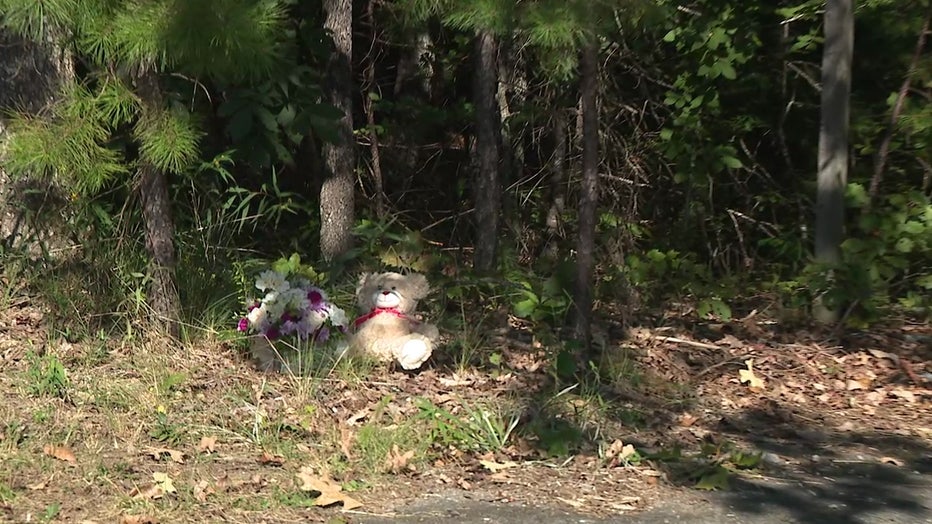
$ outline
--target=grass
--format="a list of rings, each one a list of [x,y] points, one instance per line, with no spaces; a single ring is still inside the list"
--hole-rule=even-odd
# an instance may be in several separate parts
[[[70,271],[62,279],[42,284],[54,311],[49,324],[12,336],[29,349],[0,372],[0,389],[5,396],[0,408],[0,503],[10,506],[15,521],[119,521],[125,515],[141,515],[164,522],[200,522],[226,519],[239,522],[304,521],[319,518],[312,494],[300,491],[294,474],[305,465],[330,476],[369,505],[382,502],[380,493],[414,477],[436,463],[455,462],[480,454],[504,452],[530,437],[555,450],[552,440],[571,444],[555,454],[566,455],[587,437],[585,413],[523,421],[524,392],[501,394],[466,387],[455,399],[436,392],[436,376],[386,372],[385,366],[369,360],[336,358],[285,348],[287,365],[282,373],[260,373],[250,365],[223,312],[236,309],[229,295],[213,301],[195,296],[206,312],[198,318],[189,313],[181,346],[141,333],[130,312],[140,304],[137,281],[119,278],[127,296],[106,301],[101,308],[121,303],[126,314],[110,316],[117,321],[104,324],[91,315],[78,315],[88,285]],[[476,376],[491,363],[497,379],[508,374],[500,353],[493,352],[482,326],[463,311],[453,341],[446,346],[459,375]],[[212,293],[229,288],[229,282],[207,273],[197,276]],[[155,475],[167,475],[176,492],[153,494]],[[564,408],[571,405],[562,393],[542,393]],[[64,448],[74,454],[74,461],[54,455],[53,448]],[[352,300],[349,289],[338,288],[341,304]]]

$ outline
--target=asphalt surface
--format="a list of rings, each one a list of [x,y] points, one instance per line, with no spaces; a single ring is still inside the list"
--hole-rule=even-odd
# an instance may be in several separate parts
[[[634,511],[607,518],[593,518],[584,514],[548,506],[545,500],[534,506],[496,503],[479,499],[476,495],[463,491],[449,491],[425,496],[411,504],[398,508],[390,515],[353,515],[350,522],[362,524],[460,523],[465,524],[588,524],[615,523],[638,524],[694,523],[699,524],[766,524],[789,523],[816,524],[907,524],[932,523],[932,463],[912,464],[908,467],[870,462],[846,461],[831,464],[813,471],[811,475],[779,479],[736,480],[728,491],[708,493],[684,489],[670,489],[670,496],[645,511]]]

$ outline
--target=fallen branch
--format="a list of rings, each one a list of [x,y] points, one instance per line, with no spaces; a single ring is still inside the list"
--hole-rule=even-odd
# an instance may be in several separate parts
[[[663,342],[667,342],[686,345],[703,349],[720,350],[724,350],[721,347],[713,344],[704,343],[691,340],[665,336],[651,335],[651,339]]]

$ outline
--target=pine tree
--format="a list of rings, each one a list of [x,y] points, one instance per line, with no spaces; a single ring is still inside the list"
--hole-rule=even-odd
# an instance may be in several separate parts
[[[89,71],[64,88],[62,98],[42,117],[20,114],[10,124],[11,137],[4,161],[12,174],[52,176],[70,185],[75,193],[93,194],[108,183],[123,181],[137,189],[146,231],[151,283],[148,298],[153,323],[172,335],[177,334],[180,306],[174,273],[175,265],[174,229],[169,191],[172,175],[184,172],[198,159],[201,136],[193,109],[167,87],[169,73],[194,79],[195,86],[204,89],[202,82],[227,82],[267,72],[278,59],[284,12],[283,2],[275,0],[207,0],[196,2],[181,0],[0,0],[0,25],[36,42],[54,38],[89,67]],[[132,147],[118,147],[124,141]]]

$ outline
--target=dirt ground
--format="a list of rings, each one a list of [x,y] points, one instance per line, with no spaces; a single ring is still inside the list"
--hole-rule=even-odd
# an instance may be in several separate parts
[[[417,373],[343,366],[317,379],[258,372],[234,344],[209,337],[181,348],[128,333],[72,336],[51,330],[41,310],[24,302],[0,314],[0,522],[351,522],[395,514],[397,509],[428,494],[455,490],[489,502],[546,506],[596,518],[641,514],[677,497],[687,500],[709,489],[724,493],[762,480],[820,487],[823,480],[890,476],[865,492],[824,489],[818,499],[856,513],[869,498],[922,506],[893,488],[932,469],[932,328],[905,320],[845,336],[785,327],[758,314],[726,323],[666,323],[626,329],[607,323],[601,336],[604,380],[582,385],[558,379],[545,345],[519,324],[484,341],[496,358],[478,358],[474,367],[441,352],[429,367]]]

